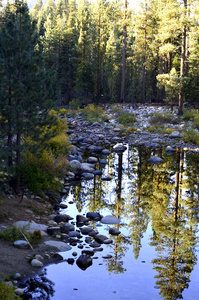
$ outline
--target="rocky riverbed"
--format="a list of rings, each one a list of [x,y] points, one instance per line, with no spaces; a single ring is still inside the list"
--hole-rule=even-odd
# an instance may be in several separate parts
[[[97,213],[88,211],[85,216],[77,215],[75,219],[65,214],[59,214],[59,208],[64,208],[59,200],[53,205],[46,202],[39,198],[29,198],[25,197],[21,204],[18,199],[11,194],[4,199],[1,208],[0,230],[15,225],[30,231],[41,231],[41,239],[37,246],[33,248],[26,239],[23,241],[16,241],[14,245],[0,239],[0,261],[1,279],[6,275],[14,275],[14,280],[20,280],[25,276],[32,275],[39,271],[44,265],[64,259],[60,255],[56,255],[57,252],[70,250],[75,244],[82,248],[81,241],[82,234],[86,236],[87,242],[92,249],[92,253],[87,250],[82,250],[82,255],[76,260],[80,268],[85,269],[92,263],[91,257],[95,251],[101,251],[101,244],[113,242],[108,237],[99,235],[97,231],[93,231],[89,226],[90,220],[105,222],[109,222],[106,224],[114,224],[119,221],[110,216],[108,221]],[[181,129],[185,124],[172,125],[174,130],[171,134],[161,134],[151,133],[146,130],[148,123],[148,118],[150,114],[160,108],[148,107],[143,106],[134,110],[130,107],[124,108],[136,115],[137,120],[135,125],[138,131],[125,131],[121,125],[116,122],[114,112],[108,109],[107,112],[109,119],[109,123],[101,124],[96,122],[92,125],[85,121],[81,115],[75,116],[67,116],[68,124],[68,133],[72,146],[71,152],[68,158],[70,165],[70,170],[64,179],[64,187],[60,195],[67,194],[72,180],[78,179],[91,180],[96,175],[100,175],[100,170],[98,166],[107,164],[107,158],[112,151],[119,153],[123,152],[128,144],[150,148],[154,150],[164,148],[168,151],[172,152],[177,148],[183,148],[198,154],[198,148],[194,145],[185,143],[182,139]],[[120,234],[112,228],[110,234],[115,235]],[[85,152],[89,153],[87,160],[83,159]],[[112,179],[107,177],[101,179],[107,181]],[[151,163],[159,163],[162,161],[157,161]],[[39,206],[35,209],[36,202]],[[24,293],[21,290],[17,293]],[[94,237],[94,243],[91,238]],[[69,263],[73,263],[72,259]]]

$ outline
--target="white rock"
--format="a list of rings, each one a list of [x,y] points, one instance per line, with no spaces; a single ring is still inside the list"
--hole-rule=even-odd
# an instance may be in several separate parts
[[[63,242],[59,241],[47,241],[43,242],[47,245],[49,245],[49,246],[57,248],[59,251],[68,251],[72,249],[73,248],[69,245]]]
[[[31,262],[31,264],[33,267],[40,268],[38,267],[43,267],[43,263],[37,259],[33,259]]]
[[[24,294],[24,290],[21,288],[16,288],[15,291],[16,295],[22,296]]]

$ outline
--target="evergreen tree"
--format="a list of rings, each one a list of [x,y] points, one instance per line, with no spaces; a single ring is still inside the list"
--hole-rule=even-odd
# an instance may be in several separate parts
[[[33,136],[38,138],[42,130],[42,124],[48,124],[48,110],[45,105],[45,101],[48,97],[47,90],[47,81],[43,67],[42,50],[38,35],[36,31],[36,26],[35,22],[31,22],[26,2],[16,1],[15,3],[6,7],[4,22],[0,32],[0,106],[1,116],[0,120],[1,134],[1,139],[3,142],[3,153],[1,153],[1,162],[8,171],[14,168],[16,171],[16,188],[19,189],[19,174],[18,170],[21,160],[21,154],[25,146],[24,139],[28,136]],[[41,125],[39,129],[39,124]]]

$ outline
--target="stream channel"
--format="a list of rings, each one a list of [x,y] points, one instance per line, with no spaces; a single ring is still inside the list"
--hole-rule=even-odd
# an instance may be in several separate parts
[[[173,154],[169,155],[163,150],[154,150],[143,147],[135,147],[127,144],[127,148],[122,154],[112,153],[106,158],[108,163],[97,167],[102,170],[102,176],[95,175],[93,180],[72,181],[69,193],[63,197],[63,202],[69,207],[60,211],[73,217],[75,222],[77,213],[85,216],[87,212],[99,212],[101,216],[113,215],[122,221],[117,225],[103,224],[99,221],[93,221],[88,225],[114,241],[110,244],[102,244],[103,251],[96,251],[92,257],[92,264],[84,271],[75,264],[83,249],[78,248],[79,243],[68,252],[60,252],[64,260],[58,263],[47,266],[42,274],[26,282],[26,292],[22,299],[87,300],[133,300],[177,299],[194,300],[199,299],[199,284],[198,239],[199,205],[198,195],[199,155],[190,153],[178,148]],[[163,158],[163,162],[155,165],[147,161],[154,153]],[[85,240],[86,236],[82,234],[81,243],[84,249],[89,249],[93,250]],[[111,235],[108,230],[112,227],[116,227],[121,233],[117,235]],[[109,176],[113,179],[109,181],[100,180],[105,176]],[[74,258],[74,264],[67,263],[68,258]]]

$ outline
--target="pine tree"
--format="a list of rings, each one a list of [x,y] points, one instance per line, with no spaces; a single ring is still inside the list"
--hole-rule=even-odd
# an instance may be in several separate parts
[[[49,111],[45,105],[45,101],[49,95],[47,93],[47,83],[43,67],[42,50],[36,30],[36,22],[31,22],[28,9],[27,4],[17,0],[15,3],[6,7],[5,12],[5,20],[0,32],[0,106],[1,116],[0,120],[1,134],[1,139],[3,142],[3,153],[1,153],[1,161],[7,170],[13,172],[13,167],[16,172],[16,188],[19,189],[20,180],[18,170],[21,160],[21,155],[25,145],[25,138],[30,137],[38,138],[42,130],[42,124],[48,124],[47,116]]]

